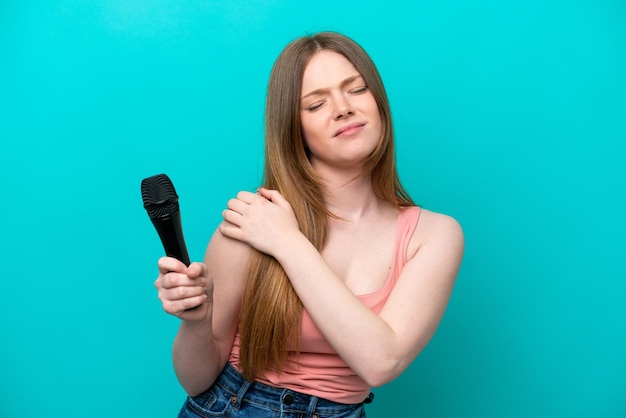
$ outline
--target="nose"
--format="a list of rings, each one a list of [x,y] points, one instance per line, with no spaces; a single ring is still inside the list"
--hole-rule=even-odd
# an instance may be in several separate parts
[[[347,97],[343,95],[338,95],[336,99],[335,119],[337,120],[346,118],[350,116],[354,115],[354,111]]]

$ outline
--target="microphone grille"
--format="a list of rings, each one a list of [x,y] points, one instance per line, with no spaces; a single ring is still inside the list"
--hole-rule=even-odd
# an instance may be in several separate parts
[[[159,218],[167,216],[179,211],[178,196],[170,179],[166,174],[160,174],[143,179],[141,183],[141,193],[144,207],[147,211],[150,218]]]

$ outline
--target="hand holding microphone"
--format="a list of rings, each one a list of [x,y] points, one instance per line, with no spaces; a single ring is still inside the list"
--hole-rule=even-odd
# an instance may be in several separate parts
[[[182,318],[185,313],[191,311],[202,311],[193,317],[206,315],[206,309],[199,310],[212,292],[212,285],[208,283],[206,266],[202,263],[190,263],[189,257],[183,235],[177,194],[171,181],[167,175],[159,174],[142,180],[141,191],[144,207],[157,231],[167,256],[159,259],[159,276],[155,282],[165,311]]]
[[[158,296],[161,301],[163,309],[168,313],[183,319],[196,320],[205,319],[211,304],[206,303],[213,292],[213,283],[207,277],[207,271],[205,263],[193,263],[188,267],[179,261],[171,257],[163,257],[158,261],[159,275],[154,284],[158,291]]]

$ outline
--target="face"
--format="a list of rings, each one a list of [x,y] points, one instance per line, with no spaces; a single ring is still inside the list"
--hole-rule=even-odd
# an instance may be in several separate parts
[[[322,50],[314,55],[305,68],[302,83],[300,116],[304,138],[310,153],[311,164],[318,169],[347,169],[352,170],[361,168],[366,160],[376,148],[382,136],[382,124],[376,101],[362,77],[350,61],[342,55],[332,51]]]

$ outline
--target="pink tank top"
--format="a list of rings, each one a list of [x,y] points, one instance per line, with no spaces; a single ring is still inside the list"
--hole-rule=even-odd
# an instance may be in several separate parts
[[[321,333],[306,310],[304,310],[301,326],[300,351],[298,362],[288,362],[281,374],[271,370],[267,371],[265,377],[257,379],[261,382],[275,387],[286,388],[341,403],[358,403],[364,400],[369,393],[370,387],[354,373],[335,351]],[[378,290],[374,292],[357,296],[360,301],[376,313],[380,313],[386,302],[407,260],[407,247],[417,224],[421,208],[415,206],[400,209],[395,244],[393,265],[385,284]],[[237,332],[232,348],[229,362],[239,369],[240,340]]]

